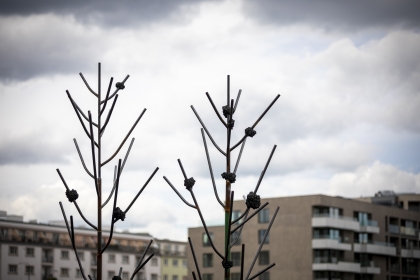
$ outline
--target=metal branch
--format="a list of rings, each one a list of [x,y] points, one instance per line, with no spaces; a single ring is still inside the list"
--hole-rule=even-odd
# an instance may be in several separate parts
[[[113,77],[111,77],[109,85],[106,96],[104,105],[103,106],[100,112],[99,116],[101,116],[103,113],[106,107],[109,95],[113,81]]]
[[[191,250],[193,257],[194,262],[196,267],[197,273],[199,277],[200,280],[202,280],[201,274],[199,268],[196,257],[190,237],[188,237],[188,239]],[[193,271],[194,280],[195,279],[195,275]]]
[[[133,273],[130,279],[130,280],[134,280],[133,279],[135,275],[141,268],[142,262],[153,241],[153,239],[151,239],[148,245],[142,255],[139,262],[136,267],[136,268]]]
[[[236,163],[234,170],[233,174],[234,172],[236,175],[237,170],[242,154],[246,141],[246,137],[242,143],[241,147]]]
[[[115,166],[114,169],[114,174],[113,187],[109,196],[105,202],[103,203],[101,207],[103,208],[109,201],[111,198],[114,192],[115,188],[117,172],[117,166]],[[123,162],[121,168],[121,172],[120,170],[121,174],[123,170],[127,159],[131,150],[132,146],[134,142],[135,138],[132,138],[132,140],[127,151]]]
[[[274,104],[280,96],[280,94],[278,94],[275,98],[265,110],[261,115],[256,121],[253,125],[252,128],[253,130],[256,127],[259,122],[269,110]]]
[[[236,243],[240,237],[241,235],[241,233],[244,227],[244,223],[240,228],[238,233],[236,234],[235,238],[230,244],[230,248],[232,248]],[[245,212],[244,218],[246,219],[249,212],[249,207]],[[234,222],[231,223],[234,224]]]
[[[208,149],[205,138],[205,134],[204,133],[203,128],[201,128],[201,132],[205,149],[207,160],[211,177],[214,191],[216,198],[220,205],[224,208],[225,206],[223,202],[220,199],[218,195],[214,178],[214,176],[211,163],[209,154]]]
[[[181,199],[185,204],[195,209],[196,209],[196,206],[193,205],[186,201],[183,197],[176,189],[168,179],[164,176],[163,177],[164,179],[170,186]]]
[[[222,150],[221,149],[216,143],[209,132],[201,119],[193,106],[191,104],[191,107],[194,113],[202,126],[215,147],[225,156],[226,156],[226,153]]]
[[[244,226],[244,224],[250,220],[251,219],[264,208],[270,203],[266,202],[263,206],[261,206],[258,210],[251,214],[251,216],[250,216],[239,225],[235,228],[232,230],[230,234],[232,234],[240,228]]]
[[[246,277],[245,278],[245,279],[249,279],[249,276],[252,270],[254,265],[255,265],[256,260],[260,253],[263,246],[268,235],[272,225],[278,212],[280,207],[277,207],[272,219],[271,220],[269,225],[264,236],[258,249],[255,255],[252,263],[249,269]]]
[[[83,117],[86,121],[89,121],[87,116],[85,115],[81,109],[73,99],[72,100],[72,101],[77,110],[78,110]],[[94,122],[92,122],[95,127],[98,127],[98,125]]]
[[[90,111],[88,111],[89,121],[90,126],[91,142],[92,160],[93,166],[94,178],[96,190],[98,196],[100,195],[99,192],[97,176],[96,165],[95,149],[94,144],[94,137],[92,123],[92,117]]]
[[[255,189],[254,192],[255,193],[257,192],[263,178],[268,167],[268,165],[269,165],[273,155],[276,149],[277,145],[274,145],[269,157],[263,170],[260,176]]]
[[[97,98],[98,96],[98,94],[93,91],[87,82],[82,73],[79,73],[79,74],[81,77],[83,81],[91,93],[95,95]]]
[[[198,280],[197,279],[195,275],[195,273],[196,272],[192,271],[192,275],[194,280]]]
[[[223,124],[227,129],[227,125],[226,123],[221,116],[212,100],[208,92],[206,92],[206,96],[207,96],[213,108],[219,119]]]
[[[114,225],[116,221],[114,221],[115,212],[117,200],[119,184],[120,175],[121,163],[121,158],[118,163],[118,173],[117,177],[115,193],[114,200],[113,210],[111,220],[111,224],[110,235],[108,240],[106,244],[102,250],[101,249],[101,254],[104,252],[109,245],[112,239],[114,229]]]
[[[241,262],[240,275],[240,279],[238,280],[243,280],[244,264],[244,260],[245,248],[245,244],[242,244],[241,257]]]
[[[222,254],[218,251],[214,245],[209,233],[209,232],[204,219],[202,215],[201,211],[199,207],[192,189],[191,188],[190,192],[194,201],[196,208],[198,212],[204,228],[208,237],[210,243],[212,247],[216,254],[218,254],[221,259],[225,259]]]
[[[240,220],[245,216],[246,216],[246,215],[249,211],[250,208],[248,206],[246,211],[245,209],[245,212],[243,214],[233,221],[230,223],[234,224]],[[246,217],[245,218],[246,220]]]
[[[114,154],[107,160],[100,165],[103,166],[114,158],[119,151],[121,149],[125,142],[127,140],[131,133],[134,129],[142,117],[146,110],[147,109],[144,109],[132,127],[120,145]]]
[[[178,161],[180,167],[183,174],[185,180],[187,180],[188,179],[185,171],[182,164],[180,159],[176,160]]]
[[[225,260],[229,260],[230,239],[231,233],[230,235],[231,228],[232,212],[234,200],[234,191],[231,192],[230,201],[231,201],[229,211],[229,217],[228,230],[227,232],[229,233],[227,237],[226,236],[225,253]],[[225,268],[225,275],[228,275],[228,268]]]
[[[154,257],[155,253],[152,253],[139,268],[134,272],[133,276],[139,272],[148,262],[148,261]]]
[[[111,99],[118,93],[119,89],[117,88],[112,95],[105,100],[102,100],[100,103],[100,104],[104,104],[102,103],[106,102],[106,100],[110,100]],[[131,75],[127,75],[123,81],[121,83],[124,85],[126,81],[130,76]]]
[[[273,263],[264,269],[260,271],[256,274],[250,278],[248,279],[250,280],[254,279],[271,268],[275,266],[275,263]]]
[[[121,266],[119,272],[118,277],[122,278],[121,277],[122,271],[122,267]]]
[[[233,110],[233,112],[236,112],[237,107],[241,94],[242,90],[240,89],[237,96]]]
[[[89,139],[91,138],[91,136],[87,130],[87,129],[81,117],[79,112],[78,111],[74,101],[72,99],[68,90],[66,90],[66,92],[71,103],[81,124],[85,132]],[[95,141],[95,145],[98,146],[98,145]]]
[[[113,111],[115,105],[118,98],[118,95],[116,95],[114,100],[113,101],[113,102],[109,111],[107,117],[103,126],[102,125],[100,136],[101,134],[101,138],[107,126]]]
[[[135,202],[142,192],[146,187],[151,180],[157,172],[159,169],[159,167],[157,167],[151,175],[143,186],[137,194],[130,204],[124,212],[125,213],[127,213],[132,206]]]
[[[87,168],[84,161],[78,145],[76,139],[74,138],[73,140],[75,144],[79,157],[85,170],[88,174],[88,175],[94,179],[94,175],[92,175],[90,171]]]
[[[239,142],[237,143],[233,146],[231,146],[233,147],[229,150],[232,151],[240,145],[247,137],[245,134],[241,139],[242,140],[237,141]]]

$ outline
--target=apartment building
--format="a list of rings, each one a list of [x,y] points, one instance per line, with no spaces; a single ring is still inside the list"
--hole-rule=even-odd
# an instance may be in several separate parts
[[[23,216],[8,215],[2,210],[0,216],[0,280],[13,280],[30,279],[34,280],[59,279],[83,279],[76,259],[66,227],[61,225],[41,224],[35,221],[23,222]],[[152,237],[148,235],[115,232],[112,241],[103,256],[103,273],[104,279],[109,279],[118,274],[120,267],[123,267],[122,279],[129,280],[144,250]],[[84,271],[85,275],[90,274],[95,280],[97,271],[96,262],[96,248],[97,240],[96,231],[85,228],[75,228],[75,242]],[[139,280],[160,280],[160,256],[157,243],[148,251],[156,254],[137,275],[134,279]],[[104,232],[104,239],[107,240],[107,232]]]
[[[173,241],[166,239],[155,239],[159,246],[159,249],[162,262],[161,267],[161,280],[187,280],[187,269],[186,250],[187,242]]]
[[[273,268],[258,277],[262,280],[270,280],[334,279],[415,280],[419,280],[420,244],[420,211],[410,210],[377,203],[367,199],[363,201],[352,199],[322,195],[309,195],[307,196],[285,197],[262,199],[261,203],[269,202],[268,206],[245,225],[239,241],[232,247],[231,256],[234,265],[231,269],[231,280],[239,279],[241,252],[241,243],[246,244],[244,260],[245,274],[250,266],[254,255],[260,244],[276,207],[281,207],[251,274],[252,276],[272,263],[276,263]],[[223,278],[222,260],[214,252],[202,227],[190,228],[188,232],[193,244],[200,270],[204,280],[218,280]],[[213,226],[209,228],[212,240],[218,250],[223,253],[224,233],[224,226]],[[233,215],[237,217],[247,209],[244,201],[234,201]],[[189,247],[187,253],[188,266],[194,268],[194,262]],[[416,196],[410,196],[411,205],[415,205]],[[190,271],[189,277],[193,278]]]

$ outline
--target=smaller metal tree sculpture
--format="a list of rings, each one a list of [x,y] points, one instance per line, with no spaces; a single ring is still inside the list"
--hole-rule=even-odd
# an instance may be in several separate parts
[[[246,128],[244,136],[234,145],[231,148],[231,136],[234,125],[234,121],[233,116],[236,110],[241,94],[241,90],[239,90],[236,100],[230,98],[230,78],[228,74],[227,81],[227,104],[221,108],[226,121],[222,118],[209,94],[206,93],[207,97],[217,116],[227,131],[227,138],[226,151],[223,151],[216,143],[193,106],[191,107],[202,127],[201,132],[206,155],[210,174],[215,195],[218,202],[225,211],[225,236],[224,249],[221,254],[213,243],[193,190],[195,181],[192,177],[188,178],[180,159],[178,161],[181,170],[184,177],[184,185],[191,195],[194,203],[190,203],[182,196],[168,179],[164,175],[163,177],[169,185],[182,200],[187,205],[197,210],[210,244],[214,251],[222,259],[222,269],[224,269],[224,279],[230,279],[230,268],[234,265],[230,258],[230,249],[237,241],[245,224],[259,212],[269,204],[268,202],[261,206],[260,197],[257,192],[271,160],[276,148],[275,144],[260,176],[255,189],[248,194],[246,198],[247,209],[241,216],[232,221],[232,214],[234,195],[234,191],[231,191],[231,184],[236,182],[236,174],[243,150],[248,136],[252,137],[256,135],[255,127],[281,95],[277,95],[271,103],[251,127]],[[218,195],[204,132],[206,133],[215,147],[226,159],[226,171],[221,174],[222,178],[226,180],[225,197],[225,204],[221,201]],[[279,207],[277,207],[264,236],[245,277],[244,276],[244,262],[245,244],[242,244],[242,255],[240,275],[240,279],[250,280],[257,277],[275,265],[274,263],[252,276],[250,275],[257,258],[268,235],[272,225],[279,210]],[[231,152],[241,144],[241,148],[233,172],[231,172]],[[202,278],[196,258],[190,237],[189,242],[199,279],[202,280]],[[244,220],[232,230],[232,225],[239,222],[242,218]],[[248,217],[251,208],[256,210]],[[194,279],[196,279],[196,275],[194,271],[192,273]]]
[[[98,92],[94,92],[80,72],[80,75],[87,88],[97,98],[97,123],[93,122],[91,112],[86,116],[71,96],[68,90],[66,91],[69,99],[84,130],[89,139],[91,146],[91,152],[93,167],[91,172],[87,168],[75,138],[73,140],[84,169],[94,182],[97,196],[97,227],[88,221],[80,209],[76,201],[79,196],[76,190],[69,188],[64,178],[59,169],[57,171],[66,189],[66,195],[70,203],[73,203],[83,220],[91,227],[97,231],[97,279],[102,280],[102,255],[107,248],[111,241],[113,236],[115,223],[119,220],[124,221],[127,213],[159,169],[158,166],[153,172],[134,198],[123,212],[117,205],[117,199],[121,174],[135,139],[133,137],[127,151],[123,162],[119,159],[118,164],[114,169],[114,178],[112,184],[112,189],[106,201],[102,203],[102,175],[101,171],[102,167],[108,163],[117,155],[144,114],[146,109],[143,110],[113,155],[106,160],[102,162],[102,143],[101,139],[109,122],[118,97],[117,93],[125,88],[125,83],[129,77],[128,74],[123,81],[115,83],[116,89],[110,96],[113,79],[111,77],[105,99],[101,99],[101,65],[99,62],[98,67]],[[114,199],[113,203],[110,233],[106,244],[102,245],[102,210],[110,200],[114,194]],[[75,253],[82,277],[87,280],[77,252],[74,233],[73,217],[70,215],[70,227],[62,204],[63,203],[59,202],[60,207],[67,227],[73,249]],[[130,279],[132,279],[153,256],[153,252],[144,262],[143,261],[153,241],[151,240],[144,252]],[[102,124],[101,118],[105,111],[107,105],[110,100],[113,100],[104,123]],[[122,268],[120,268],[119,275],[113,277],[113,280],[121,279]],[[97,128],[96,141],[93,127]],[[89,131],[86,127],[84,121],[88,121]],[[92,279],[89,274],[88,279]]]

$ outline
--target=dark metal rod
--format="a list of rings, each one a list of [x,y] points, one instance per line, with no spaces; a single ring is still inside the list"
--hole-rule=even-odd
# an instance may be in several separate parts
[[[118,95],[116,95],[115,99],[114,99],[110,109],[108,113],[107,117],[104,124],[101,128],[101,132],[100,135],[102,136],[107,126],[111,116],[117,100],[118,99]]]
[[[67,218],[66,217],[64,209],[61,200],[59,203],[62,213],[64,219],[68,232],[68,233],[71,238],[71,234]]]
[[[118,93],[119,89],[117,88],[112,95],[108,98],[106,99],[110,100],[111,99]],[[120,83],[124,84],[129,77],[131,76],[129,75],[127,75],[123,81]],[[103,100],[99,103],[103,104],[105,101],[106,100]]]
[[[245,209],[245,212],[236,219],[230,223],[234,224],[240,220],[248,213],[250,208],[248,207],[246,211]]]
[[[241,262],[240,275],[240,279],[238,280],[243,280],[244,264],[245,247],[245,244],[242,244],[241,257]]]
[[[233,112],[236,112],[237,107],[241,94],[242,90],[240,89],[237,96],[233,110]]]
[[[220,199],[218,195],[214,178],[214,176],[211,163],[209,154],[208,149],[205,138],[205,136],[203,128],[201,128],[201,132],[205,149],[207,160],[211,177],[214,191],[216,198],[220,205],[224,208],[225,206],[221,200]]]
[[[90,126],[91,142],[92,160],[93,166],[94,178],[96,190],[98,196],[100,195],[99,193],[97,176],[96,165],[95,149],[94,144],[94,137],[92,123],[92,117],[90,111],[88,111],[89,121]],[[98,137],[99,139],[99,136]]]
[[[208,92],[206,92],[206,95],[210,102],[212,107],[213,107],[214,110],[220,121],[222,122],[225,127],[227,127],[227,124],[226,123],[221,116],[212,100]]]
[[[269,165],[273,155],[276,149],[277,145],[274,145],[269,157],[263,170],[260,176],[255,189],[254,192],[255,193],[257,192],[260,185],[267,169]]]
[[[242,143],[241,147],[236,163],[234,170],[233,174],[234,172],[236,175],[237,170],[242,154],[246,141],[246,137]]]
[[[97,227],[95,226],[86,219],[79,207],[76,201],[74,201],[74,204],[77,210],[84,221],[94,229],[97,230]]]
[[[144,109],[132,127],[120,145],[114,154],[107,160],[103,163],[100,165],[103,166],[107,163],[114,158],[119,151],[121,149],[125,142],[127,140],[131,133],[134,129],[140,120],[144,113],[145,113],[146,109]]]
[[[270,203],[268,202],[267,202],[259,208],[257,208],[259,209],[253,212],[255,213],[253,213],[239,225],[232,230],[231,233],[231,234],[238,230],[241,227],[247,222],[251,219],[264,208]]]
[[[114,168],[114,174],[113,187],[109,196],[106,201],[102,204],[102,208],[107,204],[112,197],[113,194],[115,190],[116,177],[117,167],[116,165]],[[120,170],[121,174],[123,170],[127,159],[131,150],[132,146],[134,142],[135,138],[132,138],[132,140],[127,151],[123,162],[121,168],[121,172]]]
[[[57,168],[56,170],[60,177],[67,191],[68,190],[69,192],[69,188],[66,182],[59,169]]]
[[[190,192],[194,201],[195,205],[201,220],[204,228],[208,237],[210,243],[214,251],[218,254],[221,259],[224,259],[223,255],[218,251],[214,245],[209,233],[209,232],[204,219],[202,215],[201,211],[199,207],[192,189],[191,188]]]
[[[144,265],[146,265],[149,260],[156,254],[154,253],[152,253],[145,261],[142,265],[141,263],[141,266],[135,271],[134,275],[137,273],[142,269]]]
[[[268,235],[272,225],[275,219],[280,207],[277,207],[275,212],[272,218],[264,236],[258,249],[255,255],[252,263],[249,269],[246,277],[244,278],[249,279],[250,274],[260,253],[263,246]]]
[[[121,159],[119,159],[118,166],[118,173],[117,177],[115,193],[114,200],[113,210],[111,220],[111,224],[110,235],[107,243],[101,251],[101,255],[104,252],[109,245],[112,239],[115,221],[114,220],[114,215],[116,207],[117,200],[118,194],[119,183],[120,175],[121,163]]]
[[[86,280],[86,276],[85,276],[83,268],[81,263],[80,260],[77,249],[75,244],[74,233],[73,216],[70,216],[71,230],[71,240],[73,249],[75,253],[78,264],[82,275],[84,280]]]
[[[206,132],[206,133],[210,139],[213,144],[216,148],[220,152],[225,156],[226,156],[226,153],[222,150],[221,149],[216,143],[209,132],[201,119],[193,106],[191,104],[191,107],[194,113],[202,126]]]
[[[157,167],[140,190],[134,198],[130,204],[124,212],[125,213],[127,213],[132,206],[135,202],[142,192],[146,187],[151,180],[157,172],[159,169],[159,167]]]
[[[73,103],[76,108],[87,122],[88,120],[89,122],[88,118],[77,104],[73,99],[72,101]],[[99,125],[94,122],[91,123],[96,127],[99,127],[97,126]]]
[[[273,263],[264,269],[260,271],[256,274],[250,278],[248,279],[250,280],[254,279],[271,268],[275,266],[275,263]]]
[[[97,98],[98,96],[98,94],[93,91],[85,79],[82,73],[79,73],[79,74],[81,77],[83,81],[91,93],[95,95]]]
[[[241,233],[244,227],[244,223],[240,228],[235,237],[235,239],[231,242],[230,247],[232,248],[236,243],[240,237],[241,235]],[[249,207],[245,212],[246,214],[244,215],[244,219],[246,219],[248,215],[249,211]],[[232,224],[234,224],[233,222]]]
[[[192,271],[192,275],[194,280],[198,280],[197,279],[195,275],[194,271]]]
[[[227,75],[227,106],[231,105],[229,104],[230,100],[230,75]]]
[[[274,104],[280,96],[280,94],[278,94],[275,98],[265,110],[252,126],[252,129],[254,129],[259,122],[264,116],[268,111]]]
[[[88,277],[90,280],[93,280],[89,274]]]
[[[234,195],[234,191],[231,191],[231,195],[230,200],[231,201],[230,205],[228,229],[229,234],[230,233],[231,227],[232,214]],[[231,234],[230,234],[226,237],[225,252],[225,260],[229,260],[230,259],[229,255],[230,243],[230,238]],[[225,275],[228,275],[229,268],[225,268]]]
[[[229,150],[232,151],[237,147],[245,140],[247,136],[245,135],[241,138],[242,139],[237,142],[239,143],[237,143],[233,146],[231,146],[233,147]]]
[[[145,256],[153,241],[153,239],[151,239],[148,245],[142,255],[139,262],[138,263],[135,270],[134,271],[130,279],[131,280],[132,280],[137,272],[135,272],[141,269],[138,269],[142,263],[143,260]]]
[[[201,274],[199,268],[196,257],[190,237],[188,237],[188,239],[191,250],[193,257],[194,262],[196,267],[197,273],[199,277],[200,280],[202,280]],[[194,271],[193,273],[193,274],[195,278]]]
[[[178,161],[180,167],[183,174],[185,180],[187,180],[188,179],[185,171],[182,164],[180,159],[176,160]]]
[[[164,179],[176,193],[181,199],[185,204],[195,209],[196,209],[196,206],[193,205],[187,202],[183,197],[176,189],[168,179],[164,176],[163,177]]]
[[[79,157],[85,170],[88,174],[88,175],[94,179],[94,175],[88,170],[86,166],[81,153],[79,147],[75,138],[73,140],[75,144]]]
[[[99,116],[101,116],[103,113],[106,107],[109,95],[113,81],[113,77],[111,77],[109,85],[106,96],[104,104],[100,112]]]
[[[119,272],[118,277],[122,278],[121,277],[122,271],[122,267],[121,266]]]
[[[73,100],[72,99],[68,90],[66,90],[68,97],[69,98],[72,105],[81,124],[85,132],[89,139],[91,138],[91,136],[88,131],[75,105]],[[95,141],[95,145],[98,146],[98,145]]]

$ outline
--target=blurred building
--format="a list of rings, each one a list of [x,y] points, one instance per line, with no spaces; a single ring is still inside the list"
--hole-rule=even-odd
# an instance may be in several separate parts
[[[187,243],[185,242],[167,240],[167,239],[159,240],[161,239],[154,239],[159,245],[159,249],[162,263],[161,264],[161,280],[187,280],[187,270],[186,249]]]
[[[0,211],[0,280],[27,279],[39,280],[50,279],[83,279],[73,250],[67,229],[62,222],[49,224],[42,224],[35,221],[23,222],[23,216],[7,215],[6,211]],[[114,232],[112,241],[103,255],[103,279],[110,279],[117,274],[122,266],[122,279],[129,280],[141,256],[152,237],[147,234],[138,234]],[[97,238],[96,231],[86,228],[75,228],[75,241],[86,278],[89,273],[96,280],[96,250]],[[135,280],[156,280],[161,279],[160,255],[158,245],[154,242],[148,253],[155,252],[155,255],[136,276]],[[109,232],[105,231],[103,242],[107,240]]]
[[[239,279],[241,252],[241,244],[246,243],[244,261],[245,275],[261,242],[276,207],[280,205],[280,210],[250,275],[254,275],[274,262],[274,267],[257,278],[261,280],[342,279],[409,280],[419,279],[420,246],[420,213],[418,206],[420,196],[415,194],[398,195],[387,193],[370,198],[352,199],[322,195],[315,195],[262,199],[261,203],[269,202],[269,205],[245,225],[239,241],[231,248],[231,259],[234,265],[231,269],[231,280]],[[192,241],[200,270],[204,280],[218,280],[223,278],[222,259],[213,251],[203,227],[189,228],[189,235]],[[224,226],[213,226],[208,229],[218,251],[224,253]],[[246,209],[245,201],[235,201],[232,214],[238,218]],[[187,253],[188,267],[192,270],[196,270],[191,252],[188,247]],[[189,269],[189,279],[193,278]]]

